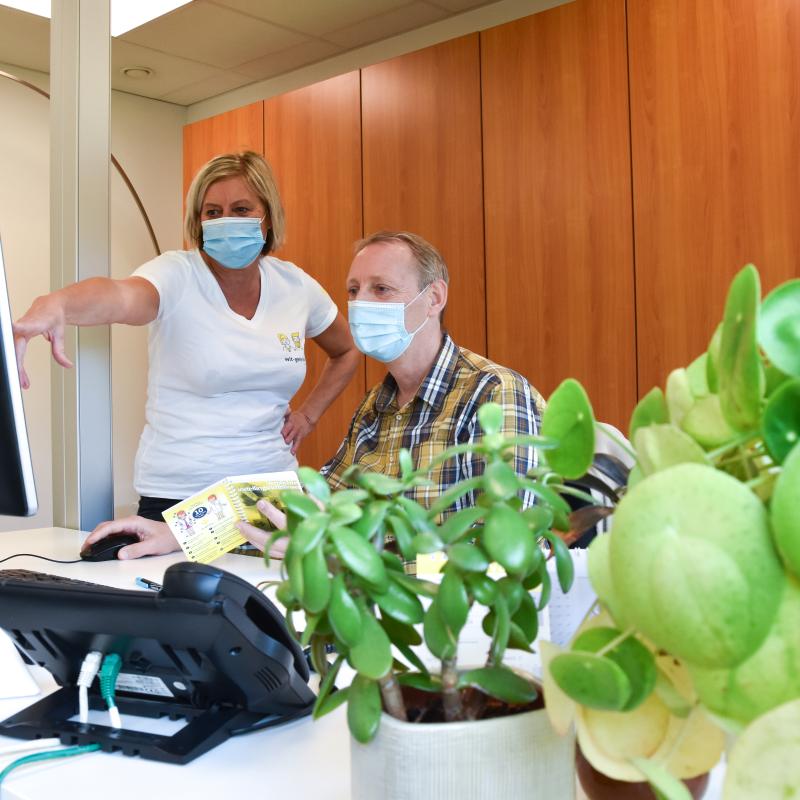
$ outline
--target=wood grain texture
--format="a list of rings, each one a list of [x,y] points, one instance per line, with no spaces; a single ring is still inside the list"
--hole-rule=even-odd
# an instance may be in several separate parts
[[[274,170],[286,212],[287,234],[285,245],[274,255],[294,262],[319,282],[328,292],[346,317],[347,312],[346,277],[352,256],[353,243],[362,236],[361,185],[360,84],[358,72],[352,72],[265,101],[265,153]],[[351,383],[329,409],[313,433],[300,447],[299,462],[317,468],[334,454],[347,430],[354,411],[364,396],[364,369],[363,362]],[[325,361],[325,353],[311,342],[306,349],[308,373],[305,383],[291,404],[298,408],[319,377]]]
[[[669,370],[685,365],[705,349],[722,312],[729,280],[748,261],[760,267],[763,292],[800,271],[800,3],[790,0],[628,0],[638,336],[639,389],[642,394],[655,384],[663,385]]]
[[[183,196],[185,197],[192,180],[199,169],[214,156],[230,152],[238,152],[249,150],[264,154],[264,143],[263,100],[255,103],[187,125],[183,128]]]
[[[481,33],[483,111],[488,343],[489,357],[522,373],[547,397],[565,377],[577,377],[589,391],[597,417],[624,429],[636,398],[634,298],[628,103],[624,0],[581,0]]]
[[[408,230],[424,237],[440,250],[448,266],[451,281],[445,325],[458,343],[479,353],[486,354],[481,156],[479,38],[475,33],[362,69],[364,229],[366,235],[380,229]],[[367,385],[372,386],[386,372],[380,364],[368,360]]]

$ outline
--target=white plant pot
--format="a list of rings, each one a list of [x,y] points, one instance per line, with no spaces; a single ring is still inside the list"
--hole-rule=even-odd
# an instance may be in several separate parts
[[[509,716],[471,722],[417,724],[401,722],[383,713],[377,736],[370,744],[362,745],[351,738],[351,800],[495,800],[572,800],[575,796],[575,768],[574,735],[559,736],[551,727],[544,709]]]

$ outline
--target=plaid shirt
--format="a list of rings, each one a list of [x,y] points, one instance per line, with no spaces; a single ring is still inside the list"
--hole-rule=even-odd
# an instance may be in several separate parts
[[[537,391],[520,375],[456,345],[446,333],[438,357],[413,398],[400,409],[396,403],[397,385],[391,374],[369,392],[355,413],[348,433],[336,454],[321,470],[334,490],[345,487],[341,477],[348,467],[356,463],[364,469],[395,477],[400,475],[399,452],[402,447],[409,450],[415,467],[425,466],[449,446],[478,441],[481,435],[477,419],[478,408],[490,400],[502,406],[504,413],[502,433],[511,434],[539,434],[544,401]],[[416,488],[407,495],[428,507],[445,491],[458,481],[482,474],[485,465],[478,454],[461,454],[437,466],[431,475],[433,486]],[[523,475],[538,462],[536,453],[532,447],[519,447],[515,456],[515,470]],[[471,492],[443,513],[443,517],[475,503]],[[532,504],[534,498],[526,492],[523,499],[526,506]]]

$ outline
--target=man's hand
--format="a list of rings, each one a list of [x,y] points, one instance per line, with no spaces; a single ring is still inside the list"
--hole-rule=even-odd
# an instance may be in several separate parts
[[[65,368],[74,366],[66,354],[64,343],[65,318],[63,306],[53,295],[46,295],[35,300],[31,307],[12,327],[21,386],[25,389],[30,388],[30,381],[24,366],[24,358],[29,340],[40,334],[51,343],[52,354],[55,361]]]
[[[166,523],[147,519],[139,516],[130,516],[123,518],[100,523],[87,538],[84,543],[84,549],[93,543],[111,534],[120,533],[134,533],[140,538],[139,542],[122,548],[119,552],[117,558],[121,560],[134,559],[144,556],[166,554],[180,550],[180,546]]]
[[[263,551],[272,534],[245,522],[239,522],[236,527],[249,542]],[[272,523],[279,530],[286,530],[286,515],[266,500],[260,500],[256,506],[260,513]],[[268,554],[272,558],[283,558],[288,545],[288,537],[284,537],[273,544]]]

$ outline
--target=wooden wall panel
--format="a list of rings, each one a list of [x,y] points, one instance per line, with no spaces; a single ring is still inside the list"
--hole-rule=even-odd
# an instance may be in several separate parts
[[[287,243],[274,255],[294,262],[322,284],[347,318],[346,278],[352,255],[353,242],[362,236],[360,100],[359,72],[351,72],[265,101],[265,134],[266,156],[274,169],[285,208],[287,224]],[[353,413],[364,395],[364,369],[362,365],[351,383],[330,408],[313,434],[301,446],[299,462],[318,468],[334,454],[346,432]],[[306,381],[293,403],[297,408],[316,382],[325,360],[324,352],[312,344],[306,349],[308,372]]]
[[[183,128],[183,179],[184,199],[195,173],[212,157],[225,153],[251,150],[263,154],[264,150],[263,100],[255,103],[187,125]]]
[[[585,384],[599,418],[625,429],[636,395],[633,260],[624,0],[580,0],[481,33],[486,237],[488,356],[523,373],[546,397],[569,375]]]
[[[726,289],[733,274],[749,261],[760,268],[763,291],[790,277],[799,275],[800,253],[800,3],[790,0],[628,0],[630,55],[639,374],[641,394],[655,384],[663,385],[669,370],[687,364],[705,348],[717,322],[721,319]]]
[[[362,91],[364,226],[365,235],[380,229],[408,230],[426,238],[442,252],[449,269],[451,281],[445,324],[458,343],[479,353],[486,354],[481,157],[479,35],[473,34],[362,69]],[[368,387],[381,378],[385,371],[377,362],[367,361]]]

